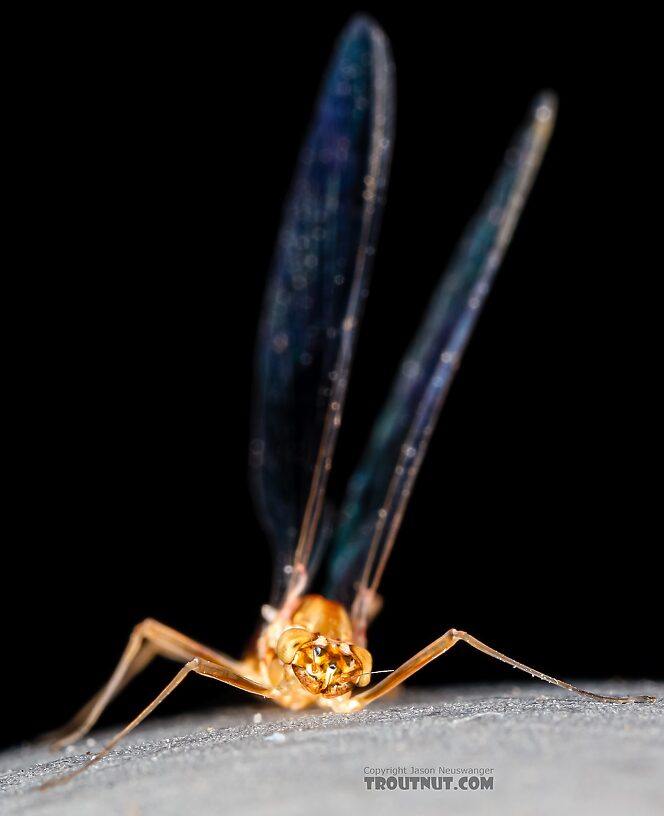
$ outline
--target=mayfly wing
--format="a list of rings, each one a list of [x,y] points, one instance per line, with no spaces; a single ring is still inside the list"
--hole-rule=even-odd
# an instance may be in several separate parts
[[[352,604],[352,615],[358,641],[362,641],[373,600],[403,516],[416,477],[453,376],[514,230],[550,138],[556,113],[556,98],[551,92],[543,92],[535,98],[523,128],[517,134],[479,211],[469,225],[435,293],[419,330],[402,363],[386,403],[374,428],[367,447],[349,484],[330,560],[326,594]]]
[[[287,587],[301,592],[314,567],[312,556],[319,548],[325,491],[345,399],[350,366],[378,230],[391,153],[394,112],[392,63],[387,39],[376,23],[364,16],[353,18],[341,34],[323,82],[312,122],[299,157],[292,188],[286,204],[263,309],[257,347],[252,438],[250,446],[250,473],[254,496],[262,523],[273,547],[275,570],[271,603],[278,606]]]

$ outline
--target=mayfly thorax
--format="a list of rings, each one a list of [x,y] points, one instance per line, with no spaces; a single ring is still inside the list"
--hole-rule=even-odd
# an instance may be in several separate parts
[[[534,100],[477,214],[471,221],[435,292],[417,333],[405,357],[337,513],[326,503],[326,488],[348,388],[351,363],[377,239],[392,153],[394,120],[394,74],[388,41],[378,25],[368,17],[355,17],[342,33],[326,74],[287,201],[266,295],[257,348],[250,465],[257,510],[274,552],[273,596],[263,609],[263,624],[248,655],[237,661],[149,618],[136,626],[109,682],[53,739],[56,747],[70,744],[90,731],[109,702],[157,655],[177,661],[182,667],[162,692],[94,757],[50,785],[72,777],[102,758],[194,671],[296,710],[316,703],[335,712],[355,712],[384,695],[459,641],[541,679],[599,702],[615,703],[652,702],[648,696],[607,697],[588,692],[523,665],[461,631],[451,629],[372,686],[372,659],[367,647],[367,628],[378,607],[377,591],[427,447],[454,374],[513,233],[549,141],[556,116],[556,95],[543,91]],[[322,594],[310,594],[311,578],[321,562],[327,566]]]

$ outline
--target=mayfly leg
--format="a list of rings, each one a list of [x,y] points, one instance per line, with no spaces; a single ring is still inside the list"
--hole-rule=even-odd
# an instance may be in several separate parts
[[[212,649],[153,619],[146,619],[135,627],[124,651],[111,677],[104,687],[63,727],[44,736],[44,740],[51,742],[54,749],[61,748],[83,737],[95,724],[107,706],[130,681],[134,677],[146,668],[153,658],[158,655],[177,661],[188,661],[195,657],[205,659],[240,675],[244,674],[245,670],[242,664]]]
[[[196,657],[184,665],[156,698],[140,712],[138,716],[106,743],[100,752],[82,766],[71,772],[60,777],[50,780],[41,786],[43,790],[67,781],[80,774],[109,754],[116,745],[130,733],[166,699],[182,682],[188,674],[192,672],[215,679],[241,689],[245,691],[267,697],[271,696],[272,690],[217,663]]]
[[[64,725],[39,736],[39,741],[47,744],[55,751],[75,742],[87,734],[94,726],[106,707],[129,683],[132,679],[143,671],[157,654],[152,644],[143,643],[133,658],[134,646],[133,636],[110,680]]]
[[[343,711],[358,710],[375,701],[399,685],[431,661],[443,654],[458,642],[462,641],[488,655],[535,677],[598,702],[623,704],[630,703],[655,703],[656,698],[646,695],[624,696],[610,696],[597,694],[574,686],[566,681],[559,680],[529,667],[488,646],[466,632],[450,629],[443,635],[408,660],[386,678],[371,688],[344,702]]]

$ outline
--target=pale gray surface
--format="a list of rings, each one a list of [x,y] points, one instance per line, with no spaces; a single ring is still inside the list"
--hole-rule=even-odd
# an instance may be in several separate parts
[[[639,816],[664,812],[664,683],[590,683],[585,686],[606,693],[649,693],[659,697],[656,705],[600,705],[533,682],[523,685],[409,690],[391,702],[350,716],[308,712],[293,714],[268,703],[146,723],[109,757],[67,785],[44,792],[34,790],[39,783],[81,763],[86,751],[95,750],[106,731],[76,745],[70,756],[55,757],[41,747],[26,746],[0,755],[0,813],[42,816],[166,816],[196,813],[307,816],[414,813],[477,814],[590,814]],[[480,766],[493,768],[494,791],[366,791],[364,766],[414,766]],[[263,721],[255,724],[253,716],[260,712]]]

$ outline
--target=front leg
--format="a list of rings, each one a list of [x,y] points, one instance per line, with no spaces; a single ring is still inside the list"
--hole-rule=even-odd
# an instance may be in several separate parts
[[[147,706],[124,728],[120,731],[109,741],[103,747],[97,754],[81,766],[60,777],[50,780],[40,786],[41,790],[48,789],[68,781],[77,776],[109,754],[112,749],[125,737],[130,733],[168,697],[182,682],[192,672],[217,680],[253,694],[268,698],[273,697],[273,690],[256,682],[252,679],[241,675],[226,666],[196,656],[182,667],[171,681],[151,703]]]
[[[463,641],[482,652],[542,680],[600,702],[624,704],[629,703],[654,703],[656,698],[648,695],[626,696],[605,696],[581,689],[531,668],[503,654],[481,642],[466,632],[450,629],[446,633],[426,647],[399,667],[386,678],[371,688],[340,704],[339,709],[345,712],[360,710],[399,685],[431,661],[444,653],[459,641]]]

